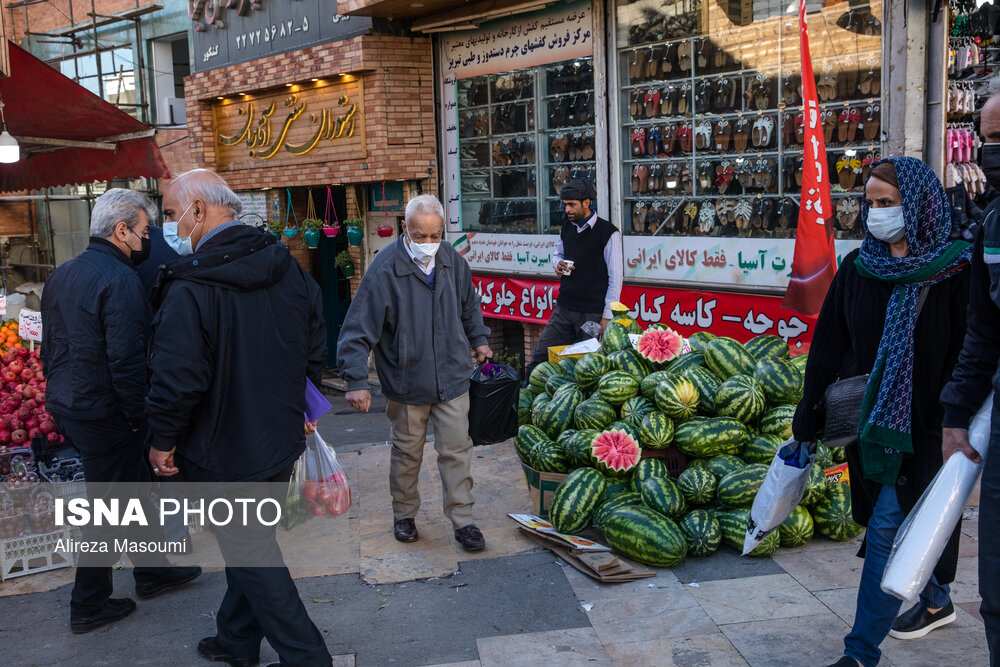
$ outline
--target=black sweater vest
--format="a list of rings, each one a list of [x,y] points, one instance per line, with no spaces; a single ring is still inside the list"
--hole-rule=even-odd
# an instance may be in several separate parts
[[[604,250],[609,239],[617,230],[611,223],[599,217],[594,226],[579,233],[575,223],[568,221],[564,223],[560,235],[563,246],[563,258],[574,262],[574,269],[569,276],[562,276],[557,303],[562,307],[571,311],[586,313],[594,313],[603,312],[605,305],[604,301],[608,287],[609,277],[608,268],[604,258]]]

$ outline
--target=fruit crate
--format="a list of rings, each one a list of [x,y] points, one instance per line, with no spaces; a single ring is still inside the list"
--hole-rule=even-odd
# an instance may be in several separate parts
[[[50,484],[53,493],[56,497],[69,499],[70,498],[85,497],[86,493],[86,483],[84,480],[62,481],[55,477],[51,476],[52,470],[45,470],[43,469],[40,474],[42,479]]]
[[[73,558],[67,551],[55,549],[61,539],[66,543],[70,537],[70,532],[66,527],[50,533],[26,535],[12,538],[0,539],[0,580],[5,580],[40,572],[73,566]]]
[[[676,477],[687,468],[687,457],[681,451],[673,447],[660,450],[646,448],[642,450],[641,458],[658,458],[665,464],[670,475]]]
[[[541,518],[547,518],[548,510],[552,497],[560,483],[566,478],[567,474],[543,472],[533,469],[522,462],[522,467],[531,500],[532,512]]]

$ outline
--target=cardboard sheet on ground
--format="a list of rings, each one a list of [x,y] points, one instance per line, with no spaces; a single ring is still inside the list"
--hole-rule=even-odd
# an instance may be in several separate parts
[[[558,542],[567,546],[577,552],[610,552],[611,548],[591,540],[574,535],[566,534],[557,531],[551,523],[537,516],[528,514],[507,514],[510,518],[529,531],[550,537]]]

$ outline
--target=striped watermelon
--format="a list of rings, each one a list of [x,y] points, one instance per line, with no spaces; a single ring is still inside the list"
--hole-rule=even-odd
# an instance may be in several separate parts
[[[784,547],[798,547],[807,543],[812,537],[814,533],[814,522],[808,510],[804,506],[800,505],[794,509],[790,515],[779,527],[780,544]]]
[[[564,374],[553,374],[547,379],[545,386],[545,392],[550,398],[554,396],[557,390],[567,385],[578,386],[570,375]]]
[[[715,411],[721,417],[732,417],[746,424],[754,423],[764,413],[766,406],[766,401],[764,393],[760,386],[754,378],[747,375],[737,374],[724,381],[719,387],[715,397]]]
[[[640,396],[636,396],[627,400],[621,407],[620,411],[621,419],[637,427],[641,424],[643,418],[650,413],[656,411],[656,406],[651,400]]]
[[[779,405],[765,412],[760,421],[759,426],[760,433],[776,435],[786,440],[792,437],[792,423],[796,409],[796,405]]]
[[[611,369],[625,372],[631,375],[639,382],[649,373],[649,368],[644,360],[633,347],[631,347],[609,353],[607,356]]]
[[[693,445],[693,435],[696,428],[708,419],[704,417],[695,417],[685,422],[676,424],[673,444],[682,452],[692,457]]]
[[[801,397],[803,385],[803,376],[801,372],[791,361],[781,358],[768,358],[758,362],[755,367],[754,376],[760,385],[768,401],[773,404],[786,404],[797,403]]]
[[[568,462],[566,454],[556,443],[549,439],[544,441],[540,441],[534,444],[530,452],[531,467],[542,472],[565,473],[568,469]]]
[[[648,507],[676,521],[683,517],[687,510],[686,502],[683,495],[674,480],[668,477],[648,477],[639,484],[638,488],[644,504]]]
[[[830,539],[838,541],[846,541],[858,536],[863,531],[862,527],[853,520],[849,486],[837,483],[827,484],[826,494],[812,509],[812,515],[816,531]]]
[[[831,447],[831,454],[834,464],[838,464],[846,462],[846,452],[845,447]]]
[[[687,340],[688,344],[692,350],[697,351],[704,352],[709,342],[717,336],[706,331],[697,331],[690,336]]]
[[[631,347],[631,341],[628,336],[628,329],[619,322],[613,320],[606,325],[601,337],[601,348],[605,354],[609,354],[613,352]]]
[[[532,423],[535,423],[538,419],[542,409],[546,406],[550,399],[550,397],[544,391],[537,395],[532,404]]]
[[[624,402],[638,394],[639,382],[635,377],[622,371],[612,371],[605,374],[598,383],[598,391],[602,399],[611,405],[616,407],[621,406]]]
[[[638,487],[644,481],[650,477],[670,477],[669,473],[665,464],[657,458],[642,458],[632,472],[633,486]]]
[[[588,390],[594,389],[601,377],[610,370],[610,364],[605,356],[598,352],[592,352],[584,355],[580,358],[574,368],[573,375],[575,381],[582,387]]]
[[[519,393],[518,406],[518,425],[531,424],[532,416],[531,410],[533,401],[535,397],[533,393],[528,388],[522,388]]]
[[[533,463],[530,457],[531,450],[538,442],[550,440],[546,434],[536,427],[532,425],[523,425],[519,427],[517,436],[515,436],[514,441],[515,448],[521,460],[529,465],[533,467]]]
[[[644,416],[639,426],[639,434],[641,446],[651,449],[665,449],[669,447],[674,438],[675,429],[672,420],[660,411],[654,411]]]
[[[697,509],[688,513],[681,521],[679,527],[685,536],[688,546],[688,554],[692,556],[708,556],[716,551],[721,542],[722,536],[718,520],[707,511],[703,509]]]
[[[593,514],[592,521],[593,526],[599,530],[602,530],[603,519],[612,511],[620,507],[629,506],[642,506],[642,502],[640,494],[635,492],[626,492],[609,499],[603,500]]]
[[[735,456],[729,455],[719,455],[707,460],[707,469],[711,472],[720,480],[731,472],[744,468],[746,465],[744,461]]]
[[[658,322],[647,325],[647,330],[667,330],[671,328],[668,325],[662,322]]]
[[[750,513],[749,509],[741,508],[725,511],[719,511],[715,513],[721,529],[723,542],[742,554]],[[773,555],[778,549],[780,545],[779,531],[773,531],[748,555],[756,557],[764,557]]]
[[[747,463],[755,463],[770,464],[780,447],[784,442],[779,436],[767,434],[762,434],[755,437],[743,450],[742,457]]]
[[[662,369],[680,354],[683,346],[683,338],[677,333],[669,329],[664,330],[648,329],[638,340],[636,348],[650,369]]]
[[[577,358],[573,357],[564,357],[557,362],[558,366],[559,366],[563,369],[564,373],[570,377],[574,377],[575,366],[577,362]]]
[[[573,421],[574,425],[577,429],[586,429],[605,430],[616,418],[616,411],[610,404],[598,398],[593,398],[581,402],[575,409]]]
[[[651,400],[655,400],[655,393],[659,383],[671,375],[670,371],[656,371],[646,376],[640,383],[640,392],[642,396]]]
[[[703,366],[693,366],[685,371],[682,375],[693,383],[697,389],[699,394],[699,412],[706,414],[714,415],[716,410],[715,403],[716,394],[722,382],[708,369]]]
[[[606,430],[619,430],[624,431],[630,435],[639,445],[640,441],[639,428],[630,422],[618,420],[620,421],[613,422]]]
[[[685,421],[694,416],[697,410],[699,401],[698,390],[692,382],[679,375],[672,375],[661,382],[656,391],[655,400],[658,409],[671,418],[678,421]]]
[[[615,477],[627,475],[635,466],[640,458],[640,448],[636,441],[626,432],[622,430],[611,430],[597,434],[591,444],[591,457],[592,465],[604,474]]]
[[[619,477],[607,477],[607,489],[603,501],[607,501],[632,492],[631,483],[631,475]]]
[[[571,469],[574,468],[586,467],[591,465],[590,452],[590,444],[599,431],[588,429],[567,431],[559,437],[561,441],[566,433],[572,433],[572,436],[567,438],[563,443],[563,449],[566,455],[568,464]]]
[[[737,340],[726,337],[717,337],[707,343],[705,353],[705,365],[717,375],[720,379],[725,380],[736,374],[753,375],[756,359]]]
[[[626,557],[651,566],[668,568],[680,564],[685,558],[687,551],[686,540],[677,525],[671,520],[649,508],[640,506],[626,506],[612,510],[602,521],[602,531],[608,544],[618,553]]]
[[[558,487],[553,495],[549,510],[551,524],[560,532],[571,534],[579,533],[590,525],[593,514],[603,497],[607,484],[603,474],[592,468],[580,468],[571,472]]]
[[[811,468],[805,491],[801,503],[809,507],[813,507],[825,497],[827,482],[823,468],[819,464],[814,462]]]
[[[703,466],[694,467],[688,466],[678,477],[677,482],[678,486],[688,503],[693,506],[708,504],[715,497],[718,481],[715,475]]]
[[[700,469],[709,470],[708,465],[708,460],[704,459],[690,459],[687,464],[685,469]]]
[[[817,441],[814,461],[824,470],[830,468],[833,464],[832,451],[827,447],[821,442]]]
[[[574,411],[583,400],[583,394],[573,386],[564,391],[558,392],[539,412],[534,421],[535,425],[542,429],[550,438],[557,438],[561,433],[572,425]]]
[[[729,473],[720,479],[717,488],[717,495],[722,505],[728,508],[750,507],[768,472],[769,466],[762,464],[750,464],[742,468]]]
[[[731,417],[715,417],[705,420],[696,427],[691,437],[690,452],[683,452],[699,458],[709,458],[722,454],[739,455],[750,440],[749,432],[743,423]]]
[[[771,358],[789,358],[789,349],[788,345],[781,337],[771,334],[763,334],[755,337],[745,344],[746,350],[752,354],[758,361]]]
[[[692,351],[682,355],[673,361],[666,370],[671,374],[683,375],[689,368],[696,366],[700,366],[704,364],[706,357],[704,352]]]
[[[564,370],[555,363],[546,361],[540,364],[534,368],[529,378],[529,384],[536,394],[544,392],[546,383],[551,375],[555,374],[560,375],[564,374]]]
[[[796,365],[803,374],[805,373],[806,366],[808,358],[808,354],[801,354],[790,358],[791,362]]]

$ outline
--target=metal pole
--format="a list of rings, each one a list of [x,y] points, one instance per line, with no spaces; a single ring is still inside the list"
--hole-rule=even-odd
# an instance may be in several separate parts
[[[99,51],[96,55],[96,64],[98,84],[98,96],[105,100],[103,81],[103,76],[101,64],[101,55]],[[92,8],[91,12],[93,28],[92,30],[95,49],[99,48],[97,25],[97,16],[95,0],[91,0],[91,4]]]
[[[135,17],[135,28],[137,48],[136,51],[137,57],[136,59],[137,71],[133,74],[138,83],[140,112],[140,120],[144,123],[149,123],[149,110],[150,106],[146,96],[146,73],[144,65],[144,46],[141,27],[142,19],[139,17]]]

